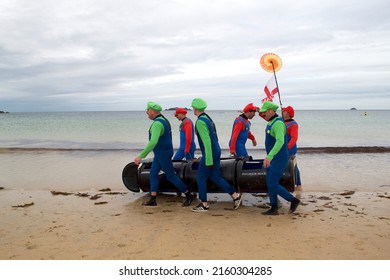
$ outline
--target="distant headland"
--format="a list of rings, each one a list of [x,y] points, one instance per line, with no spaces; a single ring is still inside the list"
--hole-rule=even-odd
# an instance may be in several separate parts
[[[10,113],[9,112],[5,111],[0,111],[0,114],[6,113]]]
[[[178,108],[181,108],[179,107],[171,107],[173,108],[168,108],[163,111],[174,111]],[[188,111],[192,111],[192,109],[184,107],[184,109],[186,109]]]

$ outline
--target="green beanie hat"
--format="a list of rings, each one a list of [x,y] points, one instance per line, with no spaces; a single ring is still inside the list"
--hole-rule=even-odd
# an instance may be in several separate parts
[[[154,102],[151,102],[151,101],[147,103],[147,108],[145,109],[151,109],[155,111],[159,111],[158,112],[162,111],[162,107],[158,104]]]
[[[260,113],[267,111],[269,109],[271,109],[275,111],[280,107],[274,103],[269,101],[265,101],[262,105],[260,111],[258,112],[262,112]]]
[[[199,98],[194,98],[196,99],[193,99],[191,106],[196,109],[202,111],[206,109],[207,108],[207,104],[203,99]]]

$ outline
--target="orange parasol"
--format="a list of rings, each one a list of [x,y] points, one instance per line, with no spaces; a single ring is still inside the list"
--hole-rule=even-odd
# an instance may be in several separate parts
[[[274,73],[281,69],[282,65],[282,61],[280,57],[277,55],[273,53],[265,53],[260,59],[260,64],[263,69],[268,72],[274,72]]]
[[[280,108],[282,108],[282,104],[280,96],[280,92],[277,79],[276,76],[276,72],[281,69],[282,65],[282,61],[280,57],[277,55],[273,53],[265,53],[260,59],[260,64],[261,66],[265,71],[273,73],[276,85],[278,96],[279,98]]]

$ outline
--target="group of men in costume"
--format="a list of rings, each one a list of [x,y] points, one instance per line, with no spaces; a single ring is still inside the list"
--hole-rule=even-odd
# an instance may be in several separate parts
[[[211,180],[219,187],[231,196],[233,200],[233,209],[238,209],[242,201],[242,194],[237,192],[221,175],[220,162],[221,151],[214,122],[205,111],[207,104],[202,98],[195,98],[191,104],[194,114],[197,118],[195,127],[190,119],[186,117],[187,110],[178,107],[174,115],[181,121],[180,130],[180,146],[173,157],[172,135],[170,123],[161,113],[161,106],[153,102],[147,102],[147,115],[153,122],[149,130],[149,142],[143,151],[134,159],[134,163],[139,164],[153,149],[154,157],[150,173],[150,199],[143,205],[150,206],[157,205],[156,198],[158,191],[158,173],[163,169],[167,179],[177,187],[186,196],[182,206],[189,206],[195,198],[174,171],[172,160],[193,159],[196,146],[193,137],[196,133],[202,156],[198,165],[197,182],[200,203],[191,210],[195,212],[205,212],[209,210],[209,203],[207,199],[207,179]],[[265,146],[267,155],[263,162],[263,166],[266,170],[266,179],[271,208],[262,214],[269,215],[278,215],[277,195],[290,202],[290,214],[296,210],[300,201],[278,183],[287,165],[291,153],[296,152],[297,129],[295,135],[289,137],[295,142],[292,146],[296,148],[289,151],[287,129],[293,130],[293,126],[297,127],[297,123],[292,119],[294,110],[290,106],[282,109],[287,111],[285,118],[290,123],[285,123],[283,119],[276,114],[278,107],[275,103],[265,101],[260,109],[251,103],[244,107],[242,114],[235,119],[229,144],[231,156],[238,157],[247,157],[248,153],[245,147],[247,139],[251,139],[253,146],[257,145],[254,135],[250,132],[251,120],[257,113],[268,122],[266,129]]]

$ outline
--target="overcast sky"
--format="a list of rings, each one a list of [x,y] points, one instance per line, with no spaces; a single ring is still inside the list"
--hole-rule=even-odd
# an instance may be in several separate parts
[[[164,108],[189,106],[194,97],[204,98],[209,104],[208,109],[242,109],[249,101],[259,105],[264,86],[272,75],[261,68],[259,60],[264,53],[271,52],[279,55],[283,62],[282,68],[276,73],[283,105],[291,105],[298,109],[390,109],[390,2],[386,0],[300,0],[296,1],[258,0],[180,0],[174,1],[154,0],[0,0],[0,110],[13,112],[24,111],[57,111],[144,110],[147,101],[159,102]]]

